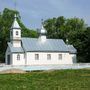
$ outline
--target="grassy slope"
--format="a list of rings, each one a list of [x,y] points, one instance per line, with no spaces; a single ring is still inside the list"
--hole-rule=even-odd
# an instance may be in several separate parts
[[[90,70],[62,70],[58,71],[54,71],[40,72],[33,72],[25,74],[4,74],[0,75],[0,90],[90,90]]]

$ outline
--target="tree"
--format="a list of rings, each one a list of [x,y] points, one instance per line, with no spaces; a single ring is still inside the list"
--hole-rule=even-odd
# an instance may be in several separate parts
[[[65,42],[67,38],[69,40],[69,44],[73,44],[75,48],[76,48],[78,52],[77,54],[78,58],[78,62],[90,62],[89,59],[90,61],[90,46],[89,48],[90,44],[90,27],[87,28],[87,27],[83,19],[75,18],[77,17],[67,19],[62,16],[59,17],[50,19],[46,20],[45,20],[44,24],[46,29],[48,33],[48,35],[47,33],[48,38],[57,38],[61,39],[62,38]]]
[[[14,19],[14,15],[17,14],[18,18],[19,25],[21,26],[22,32],[22,36],[27,37],[37,37],[37,32],[33,30],[29,30],[29,29],[25,27],[21,21],[19,12],[14,10],[12,10],[5,8],[2,14],[0,14],[0,62],[4,62],[5,52],[7,47],[7,43],[9,40],[10,33],[10,29]]]

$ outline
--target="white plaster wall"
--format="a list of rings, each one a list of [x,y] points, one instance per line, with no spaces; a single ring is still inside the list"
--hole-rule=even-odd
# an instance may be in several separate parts
[[[72,61],[72,63],[77,63],[76,54],[70,54],[70,57]]]
[[[21,38],[21,30],[17,29],[13,29],[13,39]],[[18,31],[18,35],[16,35],[16,31]]]
[[[68,53],[47,53],[49,52],[45,53],[41,52],[42,53],[34,52],[29,53],[31,52],[29,52],[25,55],[27,55],[27,65],[45,65],[58,64],[73,64],[71,55]],[[35,60],[35,54],[39,54],[39,60]],[[51,54],[51,60],[47,60],[47,54]],[[59,60],[58,58],[58,54],[62,54],[62,60]]]
[[[49,65],[53,64],[51,65],[56,64],[71,64],[76,63],[76,54],[62,53],[50,53],[46,52],[48,53],[40,52],[42,53],[34,52],[30,52],[32,53],[28,52],[27,52],[25,57],[25,54],[21,53],[18,54],[20,54],[20,60],[17,60],[17,55],[18,53],[13,53],[15,54],[10,53],[10,52],[9,48],[7,48],[6,53],[6,57],[5,61],[7,65],[7,55],[10,54],[11,65]],[[35,54],[39,54],[39,60],[35,60]],[[47,54],[51,54],[51,60],[47,60]],[[62,54],[62,60],[59,60],[58,57],[59,54]]]
[[[39,37],[39,39],[41,42],[45,42],[46,41],[46,37],[47,36],[43,35]]]
[[[13,47],[21,47],[21,41],[12,41]]]
[[[12,53],[12,65],[25,65],[25,58],[23,53],[20,53],[19,52],[20,56],[20,60],[17,60],[17,55],[18,53],[14,53],[13,55]]]
[[[11,37],[10,35],[11,39],[12,40],[14,41],[12,41],[13,47],[21,47],[21,40],[20,42],[21,38],[21,30],[17,29],[13,29],[12,32]],[[18,31],[18,35],[16,35],[16,31]]]
[[[16,39],[17,41],[17,39],[21,40],[21,30],[19,29],[14,29],[12,30],[11,30],[10,34],[10,38],[11,40]],[[18,35],[16,35],[16,31],[18,31]]]

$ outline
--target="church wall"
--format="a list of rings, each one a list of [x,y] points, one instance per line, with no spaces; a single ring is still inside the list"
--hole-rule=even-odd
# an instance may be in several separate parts
[[[13,47],[21,47],[21,41],[12,41]]]
[[[24,54],[23,53],[13,53],[12,56],[12,65],[25,65],[25,61]],[[17,60],[17,55],[19,54],[20,56],[20,60]]]
[[[13,34],[12,39],[21,39],[21,30],[17,29],[13,29]],[[18,35],[17,36],[16,31],[18,31]]]
[[[58,64],[73,64],[72,57],[69,53],[52,53],[50,52],[51,53],[45,52],[47,53],[41,52],[37,53],[39,52],[30,52],[32,53],[28,52],[27,55],[27,65],[45,65]],[[39,54],[39,60],[35,60],[35,54]],[[51,54],[51,60],[47,60],[47,54]],[[62,54],[62,59],[60,60],[58,59],[58,55],[61,54]]]
[[[70,54],[70,59],[71,59],[73,63],[77,63],[76,54]]]

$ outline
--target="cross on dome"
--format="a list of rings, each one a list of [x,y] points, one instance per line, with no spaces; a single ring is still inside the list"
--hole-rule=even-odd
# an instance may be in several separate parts
[[[39,39],[41,42],[45,42],[46,40],[46,34],[47,32],[45,28],[44,27],[43,18],[42,20],[42,24],[41,28],[38,33],[39,33]]]
[[[46,35],[47,32],[45,28],[44,27],[43,19],[41,20],[42,22],[42,24],[40,32],[41,35]]]

